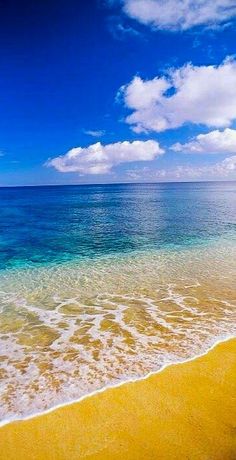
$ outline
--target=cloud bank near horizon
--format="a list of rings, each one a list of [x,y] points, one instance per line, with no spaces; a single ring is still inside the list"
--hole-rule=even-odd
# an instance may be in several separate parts
[[[166,182],[170,181],[197,180],[236,180],[236,154],[212,165],[195,166],[181,165],[177,166],[173,168],[165,169],[152,169],[148,167],[145,167],[141,169],[133,169],[127,171],[127,177],[132,181],[161,181]]]

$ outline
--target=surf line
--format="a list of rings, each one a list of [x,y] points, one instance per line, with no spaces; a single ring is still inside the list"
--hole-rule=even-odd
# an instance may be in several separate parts
[[[193,356],[193,357],[178,361],[169,362],[165,364],[159,369],[155,371],[151,371],[146,374],[145,375],[133,378],[128,378],[116,383],[109,385],[107,385],[92,392],[84,395],[78,398],[73,400],[69,400],[58,404],[40,412],[36,412],[29,415],[17,418],[13,417],[5,420],[0,421],[0,428],[7,425],[11,423],[19,423],[25,421],[30,420],[37,417],[42,417],[61,408],[72,405],[76,404],[88,398],[90,398],[96,395],[104,392],[108,390],[118,388],[126,384],[133,383],[145,380],[152,376],[157,375],[162,372],[167,368],[173,366],[177,366],[185,363],[194,361],[197,359],[207,355],[211,351],[215,348],[222,343],[227,342],[231,340],[236,338],[236,335],[228,335],[219,338],[203,352]]]

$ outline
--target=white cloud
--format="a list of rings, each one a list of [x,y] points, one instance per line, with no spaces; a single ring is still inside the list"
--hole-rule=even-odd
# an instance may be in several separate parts
[[[223,174],[227,174],[226,175],[236,171],[236,155],[233,156],[228,158],[227,158],[223,161],[222,162],[217,164],[215,168]]]
[[[200,180],[218,180],[222,179],[229,180],[236,180],[236,155],[233,156],[228,158],[224,160],[213,165],[209,165],[197,166],[194,167],[186,165],[180,165],[174,168],[164,169],[155,169],[146,167],[138,169],[134,169],[127,171],[127,177],[133,181],[142,181],[146,182],[155,181],[167,181]]]
[[[235,0],[123,0],[123,9],[127,15],[143,24],[150,26],[157,29],[178,31],[179,30],[186,30],[198,26],[202,26],[213,27],[227,22],[232,18],[236,16],[236,5]]]
[[[47,166],[51,166],[60,172],[77,172],[81,174],[106,174],[110,172],[113,167],[119,164],[138,161],[149,161],[153,160],[158,156],[164,153],[164,150],[160,148],[159,143],[152,140],[146,141],[135,141],[131,142],[127,141],[104,145],[99,142],[86,148],[77,147],[72,149],[65,154],[49,160],[46,164]]]
[[[221,128],[229,126],[236,117],[236,60],[227,58],[220,66],[194,66],[189,64],[177,69],[171,69],[166,75],[154,78],[146,81],[137,76],[127,85],[122,87],[118,94],[123,96],[125,105],[134,111],[126,118],[126,122],[131,125],[133,130],[138,133],[153,131],[158,132],[173,128],[177,128],[187,123],[201,124],[211,127]]]
[[[183,144],[179,143],[174,144],[171,149],[178,152],[202,154],[200,153],[209,153],[214,154],[221,153],[223,154],[232,153],[236,154],[236,130],[227,128],[223,131],[215,130],[210,132],[206,134],[201,134],[189,142]]]
[[[103,137],[101,136],[105,135],[105,130],[84,130],[84,133],[93,137]]]

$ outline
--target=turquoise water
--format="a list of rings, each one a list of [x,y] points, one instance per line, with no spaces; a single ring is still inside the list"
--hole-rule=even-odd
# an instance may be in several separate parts
[[[2,422],[31,415],[79,398],[99,389],[131,379],[139,378],[170,363],[183,361],[204,352],[215,342],[236,334],[235,298],[236,260],[236,183],[191,183],[185,184],[150,184],[14,188],[0,189],[0,393],[0,418]]]
[[[152,184],[46,187],[0,188],[0,269],[20,266],[57,263],[74,259],[87,259],[112,254],[120,254],[140,250],[160,249],[198,244],[220,236],[232,236],[236,226],[236,183],[178,183],[174,184]]]

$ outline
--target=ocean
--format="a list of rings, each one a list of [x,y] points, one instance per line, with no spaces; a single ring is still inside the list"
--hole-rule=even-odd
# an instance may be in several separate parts
[[[205,352],[217,342],[235,335],[236,273],[236,182],[211,182],[205,183],[133,184],[26,187],[0,188],[0,418],[2,423],[43,412],[51,408],[80,398],[109,386],[144,377],[151,372],[156,372],[168,364],[185,361]]]

